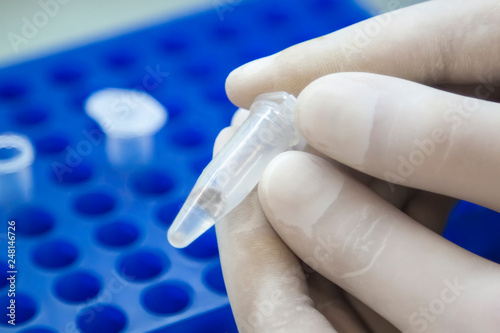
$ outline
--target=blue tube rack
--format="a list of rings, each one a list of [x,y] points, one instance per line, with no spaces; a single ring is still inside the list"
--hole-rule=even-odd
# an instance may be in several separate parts
[[[9,302],[6,233],[8,220],[16,220],[16,327],[7,324],[8,317],[0,316],[0,332],[64,332],[237,332],[223,284],[214,229],[184,250],[173,249],[166,241],[166,231],[198,176],[211,157],[212,144],[218,132],[228,124],[235,108],[227,99],[224,90],[224,79],[231,70],[248,61],[271,54],[296,43],[328,33],[369,17],[366,12],[350,1],[336,0],[257,0],[253,1],[213,1],[214,7],[205,11],[117,37],[0,70],[0,133],[8,131],[24,134],[32,140],[36,149],[33,201],[14,207],[0,207],[2,249],[0,253],[0,307],[5,309]],[[105,87],[141,89],[152,95],[169,109],[168,124],[155,137],[155,154],[150,165],[118,172],[107,162],[101,129],[84,114],[83,103],[88,94]],[[495,229],[498,235],[498,214],[488,213],[489,218],[497,222],[482,226],[481,236],[489,235],[488,241],[466,238],[474,227],[462,220],[467,214],[459,210],[451,218],[446,234],[452,239],[478,253],[499,261],[499,243],[488,230]]]
[[[7,332],[178,332],[236,332],[221,273],[214,229],[183,251],[171,247],[166,240],[166,231],[200,172],[211,158],[212,144],[218,132],[228,124],[235,108],[227,99],[224,89],[225,78],[230,71],[243,63],[278,51],[292,44],[328,33],[368,17],[367,13],[351,2],[331,0],[311,1],[257,0],[253,1],[215,1],[209,10],[110,39],[0,70],[0,133],[7,131],[25,134],[34,144],[36,151],[33,200],[18,207],[0,207],[2,246],[0,265],[0,307],[8,306],[7,257],[6,242],[7,220],[16,220],[16,279],[17,326],[7,325],[8,317],[0,316],[0,330]],[[155,155],[149,165],[125,171],[115,170],[106,160],[103,132],[83,111],[83,102],[92,92],[105,87],[140,89],[152,95],[169,110],[168,124],[155,135]]]

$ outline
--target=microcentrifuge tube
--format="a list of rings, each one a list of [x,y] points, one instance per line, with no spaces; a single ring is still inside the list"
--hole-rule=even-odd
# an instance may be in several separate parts
[[[164,126],[167,120],[167,111],[159,102],[147,93],[137,90],[131,90],[112,88],[107,88],[94,93],[86,99],[85,107],[86,113],[98,123],[106,135],[106,153],[111,164],[118,166],[140,165],[148,163],[152,156],[154,147],[153,135]]]
[[[232,137],[204,170],[194,186],[186,201],[168,231],[167,236],[171,245],[178,248],[186,247],[234,208],[246,197],[257,184],[265,168],[273,158],[299,142],[300,136],[293,122],[295,102],[295,97],[285,92],[275,92],[258,96],[251,107],[249,116],[243,123]]]
[[[29,139],[24,136],[12,133],[5,133],[0,135],[0,205],[8,205],[29,200],[32,194],[32,170],[31,166],[34,160],[34,149]]]

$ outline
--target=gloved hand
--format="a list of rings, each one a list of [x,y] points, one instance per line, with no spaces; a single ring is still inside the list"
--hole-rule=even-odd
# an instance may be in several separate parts
[[[473,1],[444,0],[429,2],[385,14],[248,64],[234,71],[227,80],[227,94],[236,105],[247,109],[259,93],[284,90],[297,96],[296,123],[309,145],[306,152],[287,152],[275,158],[267,168],[257,189],[216,228],[224,276],[232,308],[241,332],[451,332],[500,332],[500,267],[449,242],[439,235],[455,198],[464,199],[500,211],[500,165],[500,105],[495,103],[500,95],[500,2],[493,0]],[[219,149],[237,127],[232,126],[219,134],[215,149]]]

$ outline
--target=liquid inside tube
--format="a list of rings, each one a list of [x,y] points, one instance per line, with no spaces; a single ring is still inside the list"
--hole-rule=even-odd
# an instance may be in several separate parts
[[[272,93],[259,96],[252,106],[250,116],[204,170],[168,232],[168,240],[174,247],[183,248],[192,242],[239,204],[252,190],[256,186],[266,166],[276,156],[298,141],[298,135],[293,124],[293,111],[295,98],[285,93]]]

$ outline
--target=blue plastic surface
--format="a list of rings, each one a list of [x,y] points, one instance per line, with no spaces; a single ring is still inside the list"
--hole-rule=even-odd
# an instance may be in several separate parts
[[[205,12],[59,54],[0,70],[0,132],[11,131],[27,135],[36,147],[36,158],[34,165],[34,199],[26,205],[4,208],[0,211],[2,244],[0,254],[0,307],[5,310],[7,299],[6,220],[13,219],[17,222],[16,263],[18,272],[16,281],[17,325],[13,328],[6,324],[7,316],[0,316],[0,332],[146,332],[237,332],[224,288],[213,229],[185,250],[174,249],[167,243],[166,231],[201,171],[211,158],[212,144],[218,132],[228,124],[235,108],[225,97],[224,80],[232,69],[250,60],[276,52],[292,44],[328,33],[368,17],[366,13],[347,0],[258,1],[213,1],[214,8]],[[104,87],[133,88],[145,90],[168,108],[170,118],[167,125],[155,136],[155,155],[150,165],[127,171],[116,171],[107,162],[102,131],[84,113],[83,102],[90,93]]]
[[[224,288],[213,229],[191,246],[183,250],[173,249],[166,241],[166,231],[199,174],[211,157],[212,145],[217,133],[228,124],[235,109],[224,95],[224,79],[232,69],[250,60],[273,53],[298,42],[330,32],[369,17],[352,2],[341,0],[262,1],[215,1],[211,10],[116,38],[23,64],[0,70],[0,132],[12,131],[28,135],[38,151],[34,165],[34,201],[18,207],[0,207],[2,247],[0,254],[0,308],[5,309],[8,289],[5,233],[7,219],[15,219],[17,224],[17,324],[15,329],[5,324],[6,316],[0,317],[0,331],[11,332],[157,332],[237,332]],[[109,87],[144,89],[169,109],[169,122],[155,137],[156,149],[152,165],[118,173],[107,163],[102,132],[85,114],[82,107],[84,99],[94,90]],[[500,219],[498,214],[468,203],[460,203],[452,214],[445,235],[465,248],[500,263]]]
[[[500,264],[500,214],[491,210],[468,202],[463,201],[458,203],[450,215],[447,226],[444,232],[444,237],[462,247],[487,259]]]

